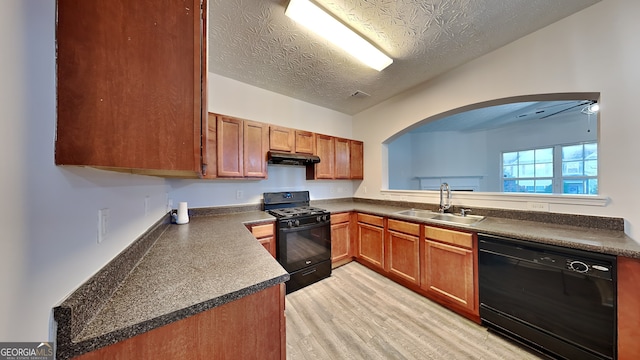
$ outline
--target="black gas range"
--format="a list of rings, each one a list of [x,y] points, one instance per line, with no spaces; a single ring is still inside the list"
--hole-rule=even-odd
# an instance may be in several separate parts
[[[331,242],[330,213],[326,210],[310,206],[310,197],[308,191],[297,191],[293,192],[263,193],[264,210],[276,217],[276,258],[280,263],[290,274],[290,280],[286,283],[287,293],[289,293],[316,282],[331,275]]]

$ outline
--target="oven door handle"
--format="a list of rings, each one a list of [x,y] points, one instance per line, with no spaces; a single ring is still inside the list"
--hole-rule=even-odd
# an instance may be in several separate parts
[[[281,227],[280,230],[281,231],[285,233],[293,232],[298,231],[305,230],[309,230],[322,227],[329,226],[330,226],[330,222],[325,222],[321,223],[309,225],[305,225],[296,227],[287,228]]]

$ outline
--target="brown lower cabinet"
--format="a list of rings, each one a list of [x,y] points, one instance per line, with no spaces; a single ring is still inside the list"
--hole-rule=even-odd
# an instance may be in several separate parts
[[[389,219],[387,236],[388,240],[388,271],[416,285],[420,285],[420,258],[419,254],[420,240],[420,225],[418,224],[391,219]]]
[[[167,359],[213,359],[217,360],[256,359],[286,359],[285,306],[285,284],[279,284],[256,293],[161,327],[80,356],[75,358],[80,360],[115,359],[127,360],[150,359],[162,360]]]
[[[453,306],[475,315],[479,315],[477,276],[477,256],[474,238],[473,234],[425,226],[425,239],[424,254],[422,260],[422,278],[421,287],[433,296]]]
[[[414,291],[423,295],[476,322],[480,322],[479,313],[477,265],[477,239],[475,234],[436,227],[364,213],[356,213],[355,230],[355,241],[356,251],[353,255],[358,262]]]
[[[267,251],[275,258],[276,258],[275,226],[274,222],[270,222],[265,224],[255,224],[247,226],[251,231],[254,236]]]
[[[350,232],[351,228],[350,223],[351,215],[348,213],[341,213],[331,214],[331,254],[332,266],[336,267],[350,261],[352,256],[351,237]]]
[[[368,214],[356,213],[353,231],[356,238],[354,243],[357,251],[352,254],[358,262],[476,322],[480,323],[479,312],[477,251],[477,234],[418,224]],[[631,360],[640,359],[640,272],[640,259],[618,257],[617,266],[618,360]],[[418,271],[419,281],[413,281]],[[387,237],[386,243],[383,239],[386,231]],[[419,246],[415,245],[416,237],[419,241]],[[416,231],[416,226],[422,230]]]
[[[365,262],[377,269],[384,270],[385,263],[384,238],[384,217],[359,213],[357,215],[357,240],[358,246],[357,251],[357,255],[360,260]]]
[[[623,257],[618,257],[617,264],[617,283],[618,289],[617,293],[618,305],[618,359],[623,360],[640,359],[640,326],[640,260]]]

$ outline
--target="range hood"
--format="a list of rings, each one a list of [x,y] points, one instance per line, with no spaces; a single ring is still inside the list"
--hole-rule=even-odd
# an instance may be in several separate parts
[[[289,165],[304,166],[315,164],[320,162],[320,157],[313,155],[299,154],[274,151],[269,151],[269,164]]]

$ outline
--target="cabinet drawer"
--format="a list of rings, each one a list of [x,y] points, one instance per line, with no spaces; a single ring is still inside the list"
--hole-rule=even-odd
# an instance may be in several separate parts
[[[384,227],[384,221],[383,217],[381,217],[373,215],[358,213],[357,217],[357,221],[360,222],[380,227]]]
[[[336,224],[341,223],[348,222],[350,218],[350,213],[338,213],[336,214],[331,214],[331,222],[332,224]]]
[[[455,231],[451,230],[425,226],[425,238],[427,238],[450,244],[464,247],[468,248],[472,248],[473,240],[473,235],[471,234]]]
[[[388,219],[388,229],[403,233],[412,235],[419,236],[420,232],[420,225],[418,224],[402,221],[392,219]]]
[[[261,238],[274,235],[274,224],[270,223],[268,224],[267,224],[252,226],[251,229],[252,234],[257,238]]]

